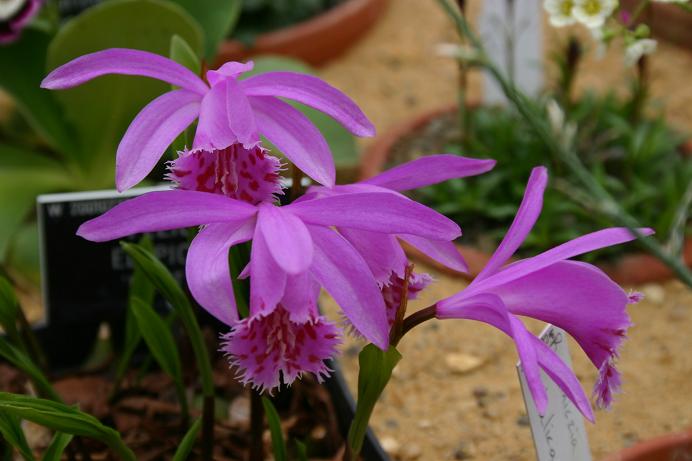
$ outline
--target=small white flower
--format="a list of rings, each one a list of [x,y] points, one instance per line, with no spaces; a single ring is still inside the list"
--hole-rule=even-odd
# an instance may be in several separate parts
[[[18,13],[27,2],[24,0],[0,0],[0,21],[8,20]]]
[[[657,45],[656,40],[645,38],[647,39],[640,39],[635,41],[626,48],[625,52],[624,61],[627,66],[632,66],[636,64],[642,56],[650,54],[656,51]]]
[[[573,24],[577,21],[573,16],[574,0],[544,0],[543,4],[544,8],[549,15],[550,24],[555,27],[561,27]]]
[[[574,0],[574,5],[573,14],[576,20],[590,28],[599,28],[603,26],[606,20],[618,6],[618,0]]]

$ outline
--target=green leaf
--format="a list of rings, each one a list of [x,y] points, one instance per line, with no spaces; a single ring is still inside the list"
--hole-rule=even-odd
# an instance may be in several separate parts
[[[358,398],[355,414],[348,433],[348,442],[353,454],[360,454],[370,418],[376,403],[390,379],[393,370],[402,357],[394,347],[390,347],[387,351],[383,351],[372,344],[368,344],[359,355]]]
[[[168,56],[172,35],[180,35],[195,51],[201,51],[203,36],[199,26],[180,6],[161,0],[111,0],[92,7],[64,24],[54,38],[48,49],[47,68],[51,70],[73,59],[88,53],[115,47],[139,49]],[[79,160],[87,173],[86,177],[94,187],[110,187],[113,182],[114,160],[117,147],[125,131],[138,112],[153,99],[169,89],[168,84],[157,80],[118,75],[101,77],[72,89],[60,91],[55,93],[65,110],[66,117],[75,127],[80,138]]]
[[[165,321],[158,315],[150,305],[135,297],[132,301],[132,311],[136,320],[139,331],[152,354],[165,373],[169,375],[174,381],[180,402],[184,420],[186,418],[188,406],[182,376],[182,367],[178,350],[173,335]]]
[[[18,451],[26,461],[32,461],[35,459],[29,446],[22,428],[20,419],[10,414],[0,413],[0,432],[7,443],[8,443]]]
[[[10,45],[0,47],[0,62],[2,62],[2,72],[0,72],[0,86],[14,98],[18,108],[34,130],[38,133],[54,148],[63,154],[63,158],[67,160],[71,159],[75,151],[74,133],[72,128],[66,121],[62,109],[51,92],[40,88],[40,83],[45,74],[46,53],[51,36],[47,33],[36,29],[27,28],[22,34],[19,40]]]
[[[36,387],[39,393],[59,402],[60,398],[53,388],[50,383],[41,371],[26,354],[14,346],[8,343],[4,338],[0,337],[0,356],[25,373]]]
[[[359,156],[355,138],[348,131],[332,118],[322,112],[292,101],[286,101],[299,110],[311,120],[324,136],[332,152],[337,169],[337,174],[345,179],[351,180],[359,163]],[[254,59],[254,69],[243,75],[243,79],[261,73],[276,71],[290,71],[313,75],[314,71],[306,63],[290,58],[274,56],[264,56]],[[272,145],[266,142],[274,151],[278,150]]]
[[[205,50],[204,55],[208,61],[213,62],[220,42],[228,36],[238,20],[242,7],[242,0],[172,0],[176,3],[186,9],[188,13],[198,21],[205,33]]]
[[[130,281],[128,299],[128,308],[126,314],[125,336],[123,350],[118,358],[115,375],[113,393],[117,391],[130,363],[132,357],[141,340],[141,336],[133,312],[133,300],[138,299],[147,304],[152,305],[154,301],[155,290],[154,287],[140,267],[135,267]],[[148,235],[144,235],[140,241],[140,245],[148,250],[153,250],[153,241]]]
[[[265,411],[271,435],[272,446],[274,455],[274,461],[287,461],[286,447],[281,427],[281,421],[278,413],[272,402],[267,397],[262,397],[262,403]]]
[[[70,187],[73,183],[67,170],[58,162],[33,151],[15,147],[0,143],[0,262],[5,262],[12,239],[34,206],[37,195],[66,189]]]
[[[60,461],[63,453],[66,448],[72,440],[74,436],[71,434],[60,432],[56,432],[50,444],[42,457],[42,461]]]
[[[198,56],[186,41],[180,36],[176,34],[171,38],[171,42],[169,56],[171,59],[183,65],[199,76],[201,72],[201,64]]]
[[[139,245],[121,242],[122,248],[132,259],[136,267],[140,268],[157,290],[171,305],[180,317],[189,337],[201,378],[204,395],[210,397],[214,396],[214,388],[210,357],[203,339],[202,333],[190,301],[168,269],[149,251]]]
[[[28,420],[56,431],[92,438],[103,442],[116,452],[121,458],[127,461],[136,461],[134,453],[124,445],[118,432],[102,424],[95,418],[74,408],[61,403],[26,396],[0,392],[0,414],[7,414],[20,419]]]
[[[193,447],[198,434],[201,428],[202,422],[201,418],[197,418],[188,430],[180,444],[175,453],[172,461],[183,461],[187,459]]]
[[[15,294],[14,289],[9,281],[4,277],[0,275],[0,325],[10,338],[18,338],[17,322],[20,306]]]
[[[307,450],[306,444],[301,441],[296,439],[294,442],[295,442],[296,448],[296,454],[298,461],[308,461]]]

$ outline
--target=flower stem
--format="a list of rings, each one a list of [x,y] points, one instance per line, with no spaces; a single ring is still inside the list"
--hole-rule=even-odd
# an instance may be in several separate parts
[[[250,417],[250,434],[251,438],[250,443],[249,461],[263,461],[263,441],[264,419],[264,411],[261,396],[258,392],[251,390],[250,393],[251,400]]]
[[[396,347],[398,343],[403,335],[403,323],[407,308],[409,283],[413,270],[413,264],[411,264],[406,267],[401,291],[400,304],[397,310],[395,318],[390,334],[390,345]]]
[[[422,323],[428,320],[435,318],[436,314],[436,305],[431,305],[408,316],[403,322],[403,326],[401,334],[402,337],[409,331],[413,328]]]

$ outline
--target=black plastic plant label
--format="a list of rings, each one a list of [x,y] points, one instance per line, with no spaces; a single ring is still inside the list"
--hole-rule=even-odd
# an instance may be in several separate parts
[[[75,234],[81,224],[102,214],[124,200],[154,190],[164,190],[168,187],[133,189],[122,194],[115,191],[100,191],[42,195],[37,198],[42,291],[46,315],[44,324],[69,326],[105,321],[120,317],[126,308],[129,281],[133,270],[132,263],[120,246],[118,241],[97,243],[88,241]],[[185,259],[188,246],[188,230],[181,229],[171,231],[150,233],[157,255],[180,282],[184,280]],[[135,235],[122,240],[135,242],[140,241],[141,235]]]

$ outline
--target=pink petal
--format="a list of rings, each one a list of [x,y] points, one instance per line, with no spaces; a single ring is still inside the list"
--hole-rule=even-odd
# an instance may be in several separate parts
[[[271,392],[282,383],[289,385],[306,372],[313,373],[319,382],[328,377],[331,371],[325,362],[336,354],[341,336],[340,329],[323,317],[315,315],[305,322],[299,323],[292,321],[287,311],[280,307],[269,313],[253,316],[236,324],[231,332],[224,336],[223,350],[227,355],[232,366],[237,367],[238,378],[242,384],[250,384],[261,393],[265,391]]]
[[[264,237],[271,255],[282,270],[293,275],[306,271],[312,262],[313,250],[313,242],[305,225],[299,218],[288,212],[284,208],[265,203],[259,206],[257,227]]]
[[[466,319],[480,321],[496,327],[514,339],[517,350],[528,385],[539,413],[544,414],[548,401],[547,392],[541,381],[537,355],[533,341],[533,336],[516,317],[510,314],[500,298],[493,294],[483,293],[461,300],[448,299],[438,302],[436,309],[437,317],[441,319]]]
[[[237,322],[238,317],[229,267],[228,253],[231,246],[252,239],[253,222],[239,224],[211,224],[202,229],[194,239],[189,248],[186,260],[186,278],[188,286],[192,295],[199,304],[220,321],[228,325],[232,325]]]
[[[41,83],[41,88],[54,89],[62,89],[71,88],[103,75],[112,74],[136,75],[154,78],[188,90],[201,95],[205,94],[209,89],[204,81],[187,68],[176,62],[154,53],[134,49],[112,48],[81,56],[53,70]]]
[[[211,70],[207,71],[206,76],[208,81],[212,86],[217,84],[220,81],[230,78],[235,79],[243,73],[251,71],[254,67],[254,63],[251,61],[244,63],[230,61],[224,64],[216,70]]]
[[[406,234],[401,234],[397,236],[434,260],[456,271],[464,273],[468,273],[468,267],[464,259],[456,246],[453,242],[446,240],[432,240]]]
[[[335,184],[335,165],[328,144],[320,132],[305,115],[277,98],[264,96],[253,96],[248,98],[255,113],[255,119],[259,133],[263,135],[271,142],[294,164],[308,176],[329,188]]]
[[[450,154],[428,155],[394,167],[374,177],[361,181],[361,183],[379,186],[397,191],[404,191],[432,185],[451,179],[478,175],[491,170],[495,165],[495,160],[466,158],[461,156]]]
[[[386,317],[386,309],[378,286],[372,276],[366,263],[354,248],[341,236],[333,230],[310,225],[309,230],[315,244],[315,251],[311,271],[317,280],[334,299],[339,305],[348,319],[361,335],[383,350],[387,350],[389,343],[389,329]]]
[[[392,274],[386,284],[381,287],[382,296],[384,300],[387,310],[387,315],[388,323],[391,327],[395,320],[396,314],[401,304],[401,300],[403,292],[404,278],[395,274]],[[407,299],[412,300],[417,298],[418,294],[428,286],[433,280],[429,274],[423,273],[411,273],[407,289]]]
[[[241,223],[253,217],[257,208],[246,203],[228,198],[221,195],[193,191],[171,190],[165,191],[151,192],[119,204],[102,215],[81,225],[76,234],[88,240],[97,242],[111,240],[134,234],[183,228],[212,223]]]
[[[252,243],[251,256],[249,265],[250,287],[250,312],[251,316],[261,314],[265,315],[274,310],[283,297],[285,291],[287,279],[287,274],[279,267],[271,253],[262,233],[256,230]],[[246,275],[247,269],[245,269],[242,275]]]
[[[594,415],[590,403],[573,371],[568,367],[560,357],[538,338],[532,336],[532,341],[535,347],[537,353],[538,363],[543,370],[560,388],[564,393],[575,405],[579,410],[589,421],[594,422]]]
[[[339,195],[293,203],[286,207],[305,222],[311,224],[349,228],[392,234],[410,234],[435,240],[452,240],[461,235],[459,227],[452,221],[431,209],[398,194],[393,193],[364,193]]]
[[[609,228],[578,237],[572,240],[533,257],[521,260],[508,266],[498,273],[477,284],[473,284],[466,290],[475,292],[501,285],[549,266],[560,261],[602,248],[635,240],[637,238],[626,228]],[[637,230],[645,236],[652,235],[654,231],[648,228],[641,228]]]
[[[259,139],[255,122],[255,116],[248,100],[238,82],[233,79],[228,79],[226,82],[226,108],[230,127],[237,139],[243,146],[248,147],[259,143]]]
[[[128,128],[119,145],[116,156],[116,185],[119,191],[123,191],[137,184],[151,172],[168,147],[180,133],[184,131],[199,115],[200,103],[200,95],[186,90],[176,90],[164,94],[153,100],[137,115]]]
[[[592,265],[575,261],[562,261],[490,290],[500,296],[512,313],[539,319],[557,326],[568,332],[579,344],[598,370],[613,362],[631,324],[626,308],[629,302],[627,294],[600,270]]]
[[[408,260],[395,237],[387,234],[343,228],[339,230],[340,234],[357,250],[364,259],[378,282],[378,283],[383,284],[389,281],[393,273],[403,277]]]
[[[323,112],[332,117],[357,136],[374,136],[375,128],[358,106],[342,92],[316,77],[292,72],[269,72],[250,77],[240,83],[248,96],[276,96],[291,99],[309,106]]]
[[[213,88],[206,94],[201,103],[198,123],[192,148],[224,149],[237,141],[237,137],[231,129],[229,122],[229,116],[227,110],[227,82],[223,81],[211,87]]]
[[[281,301],[281,305],[288,311],[291,321],[301,323],[308,321],[313,316],[319,313],[317,302],[320,292],[321,287],[309,272],[304,272],[300,274],[288,276],[284,295]]]
[[[534,225],[540,214],[543,202],[543,195],[548,179],[547,170],[543,167],[538,167],[533,169],[527,185],[525,193],[516,215],[510,227],[502,241],[493,255],[484,268],[475,279],[473,283],[477,283],[495,273],[515,252],[519,248]]]

